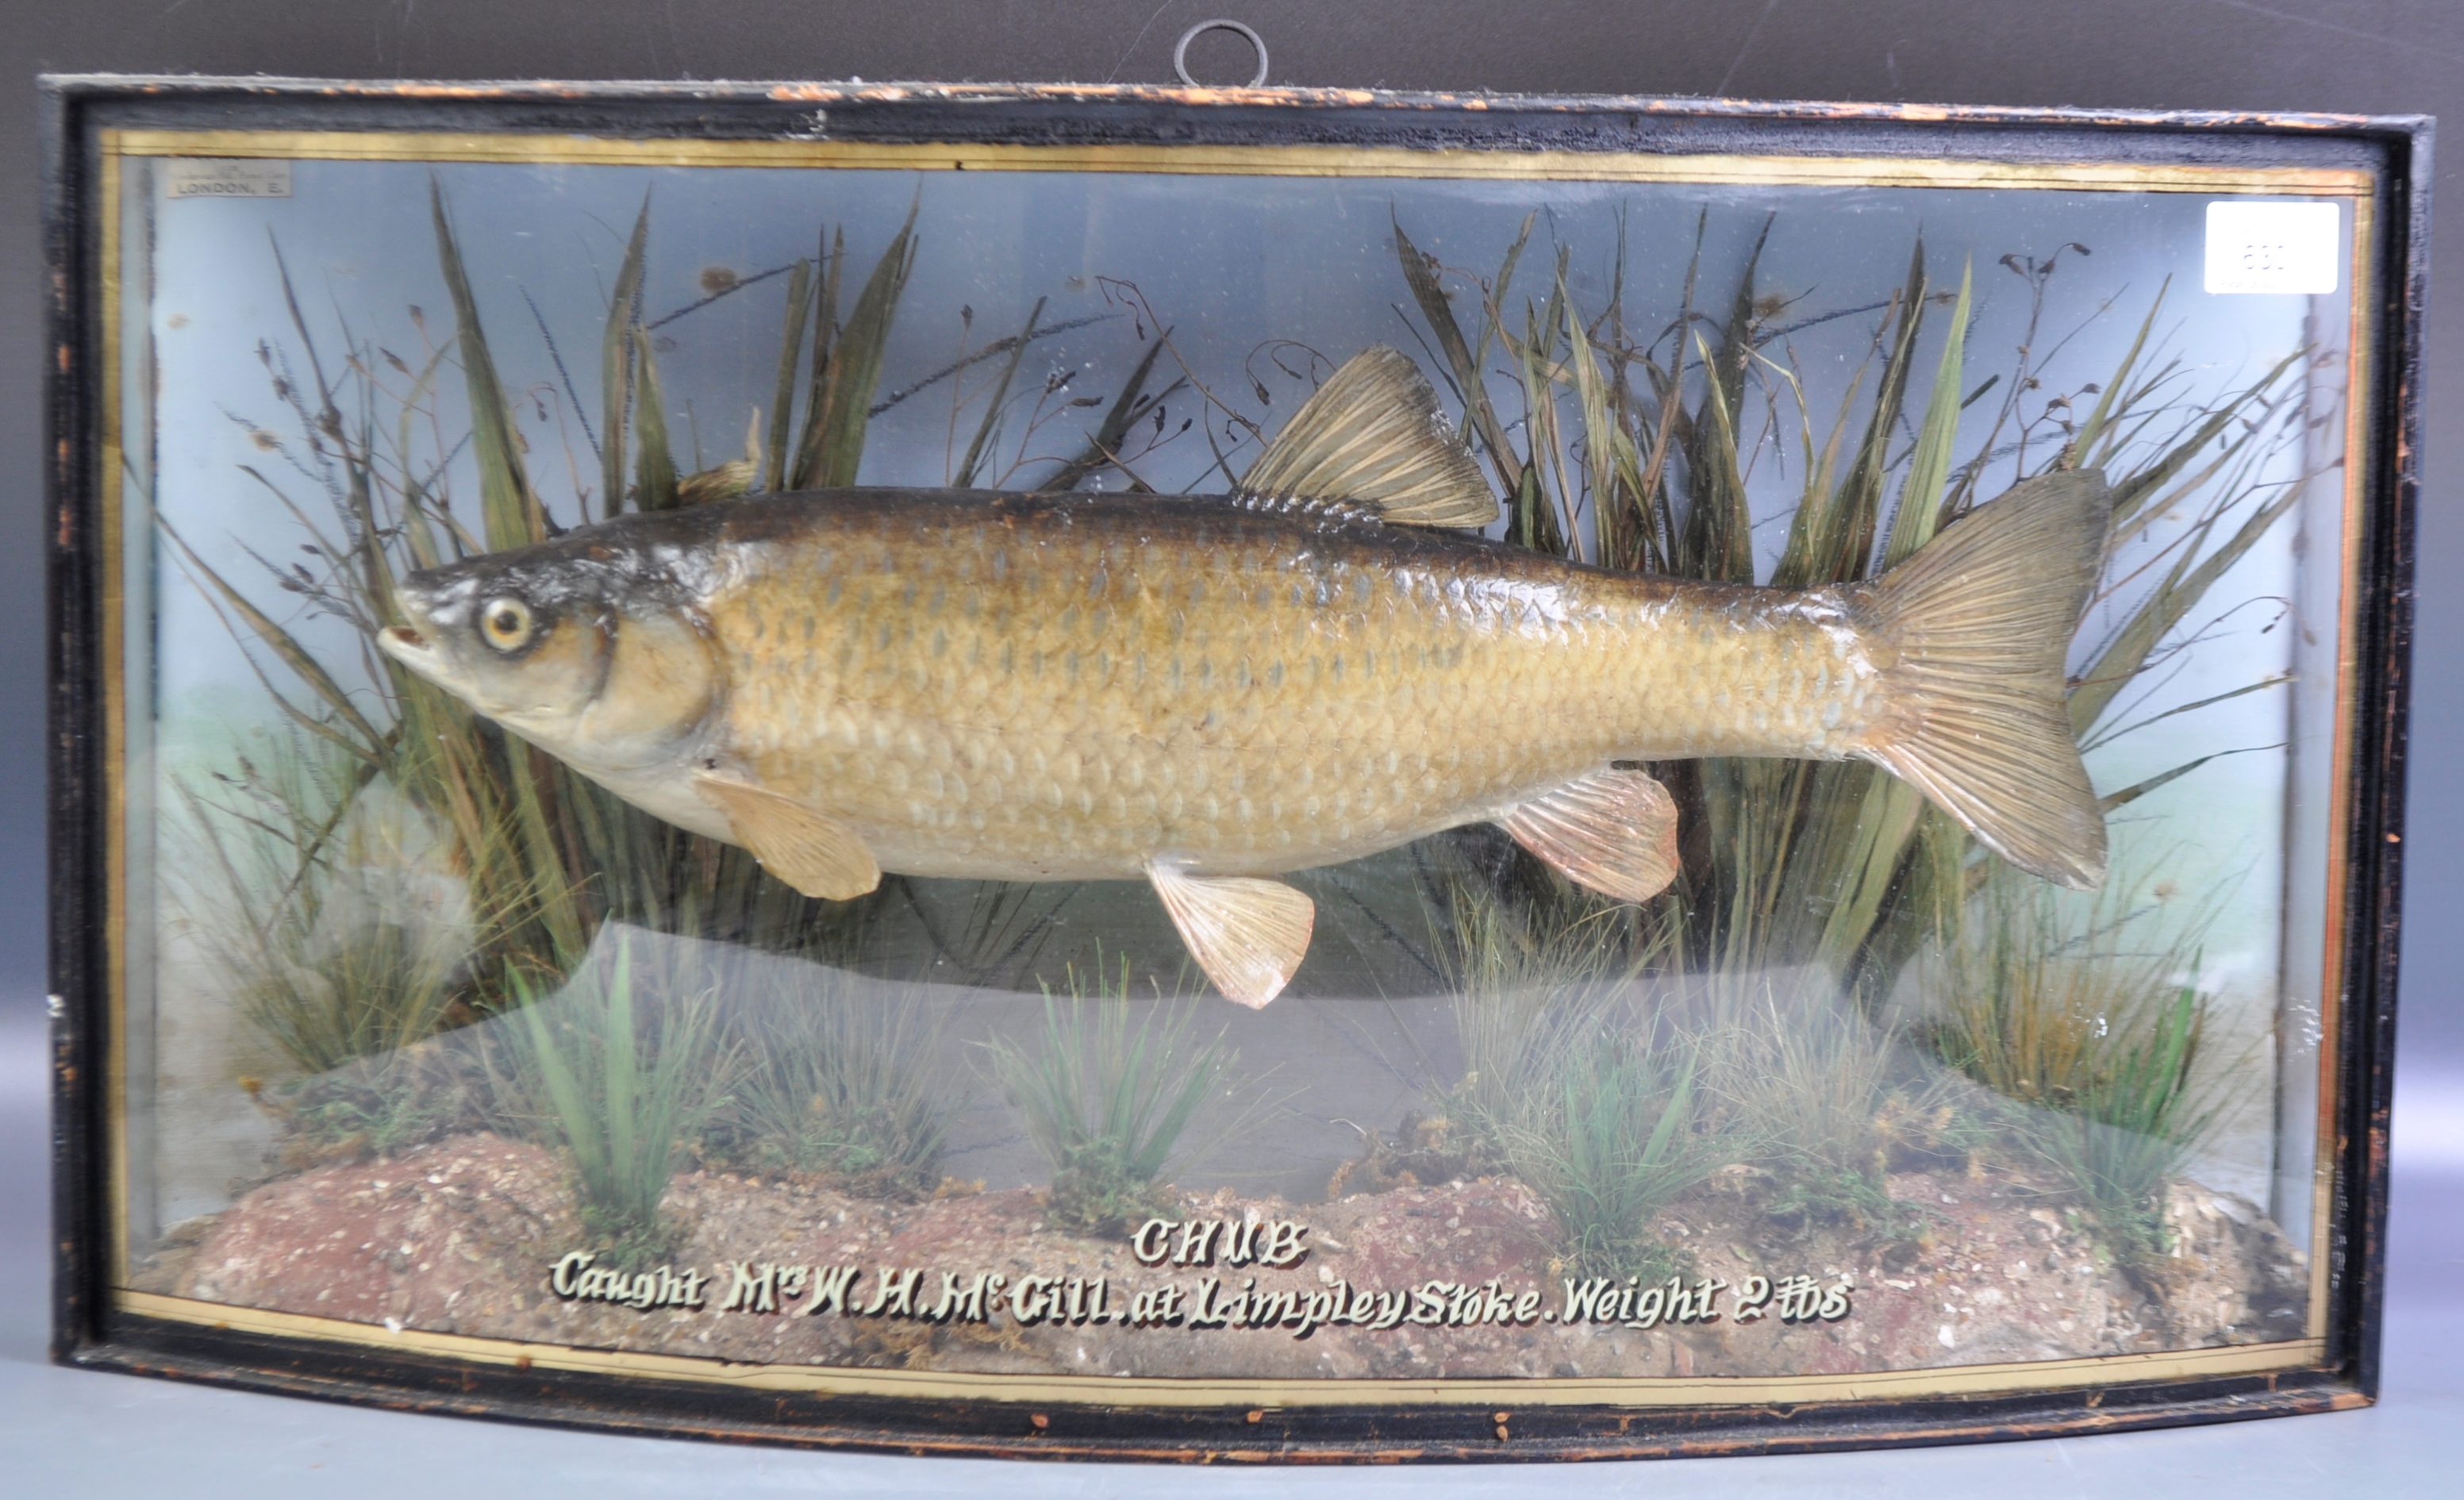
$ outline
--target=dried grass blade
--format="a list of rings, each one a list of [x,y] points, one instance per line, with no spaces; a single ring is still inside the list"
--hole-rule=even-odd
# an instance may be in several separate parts
[[[1704,419],[1696,421],[1694,449],[1689,465],[1693,493],[1687,514],[1685,572],[1706,580],[1750,584],[1753,580],[1750,518],[1737,453],[1737,438],[1724,383],[1716,378],[1705,382]],[[1705,342],[1696,334],[1698,357],[1706,367],[1716,369],[1716,362]]]
[[[407,546],[410,550],[414,565],[421,568],[435,566],[444,560],[427,513],[428,488],[412,474],[413,426],[432,389],[437,371],[447,351],[441,346],[430,353],[401,400],[396,435],[397,463],[401,473],[400,522]]]
[[[803,430],[798,439],[787,489],[811,488],[819,463],[838,327],[839,291],[846,255],[844,230],[825,233],[820,250],[822,265],[806,381],[807,385]]]
[[[2068,700],[2074,735],[2083,737],[2123,686],[2143,668],[2157,644],[2194,607],[2204,593],[2253,547],[2268,530],[2301,498],[2304,487],[2289,484],[2281,496],[2248,517],[2233,537],[2186,571],[2167,580],[2090,665]]]
[[[1518,496],[1524,492],[1524,466],[1510,448],[1487,393],[1480,365],[1456,319],[1452,305],[1437,276],[1436,261],[1418,249],[1396,220],[1394,231],[1400,267],[1414,298],[1446,359],[1472,426],[1477,430],[1506,494]],[[1502,297],[1533,222],[1528,217],[1506,260],[1497,294]],[[1485,326],[1483,338],[1484,351],[1489,336]]]
[[[602,516],[612,518],[623,510],[627,490],[626,435],[635,396],[632,330],[640,320],[639,305],[646,255],[649,200],[646,192],[612,290],[603,339],[603,429],[605,438],[602,451],[604,495]]]
[[[299,643],[205,562],[167,521],[158,516],[157,524],[178,549],[187,566],[206,583],[247,626],[303,683],[362,739],[360,743],[342,742],[360,756],[379,756],[386,738],[358,710],[342,688]],[[309,728],[318,728],[317,721],[299,716]]]
[[[1086,476],[1108,464],[1120,448],[1132,424],[1153,406],[1139,397],[1158,357],[1164,352],[1171,330],[1163,330],[1150,345],[1090,439],[1089,448],[1036,487],[1040,492],[1067,492]],[[1184,383],[1177,380],[1162,395],[1178,390]],[[1230,474],[1218,451],[1218,467]],[[1207,432],[1210,445],[1213,441],[1211,430]]]
[[[1594,350],[1570,298],[1565,298],[1564,314],[1569,364],[1582,412],[1587,483],[1594,519],[1595,562],[1606,562],[1616,550],[1617,514],[1616,506],[1617,439],[1622,435],[1610,417],[1606,385],[1597,369]],[[1576,534],[1573,540],[1579,562],[1580,539]]]
[[[897,303],[913,265],[915,208],[884,252],[853,306],[845,329],[828,354],[823,404],[809,434],[815,445],[811,474],[799,475],[799,488],[839,488],[853,483],[861,460],[869,416]]]
[[[1962,282],[1922,424],[1911,456],[1882,559],[1884,571],[1907,559],[1931,539],[1944,519],[1944,503],[1961,408],[1965,338],[1969,319],[1973,268],[1964,268]]]
[[[646,513],[674,508],[678,502],[678,479],[670,444],[661,387],[657,377],[653,351],[648,331],[637,324],[631,329],[640,388],[635,420],[638,446],[635,491],[637,507]]]
[[[2293,680],[2291,673],[2278,673],[2227,691],[2167,709],[2100,734],[2079,745],[2082,753],[2088,753],[2123,736],[2166,719],[2281,685]]]
[[[2100,809],[2108,814],[2192,772],[2216,759],[2261,749],[2274,749],[2277,746],[2250,746],[2216,752],[2193,760],[2100,798]]]
[[[2100,451],[2099,443],[2108,438],[2107,425],[2116,408],[2115,404],[2121,393],[2127,388],[2129,378],[2145,349],[2172,278],[2167,275],[2114,375],[2103,385],[2095,407],[2071,439],[2081,467],[2099,468],[2111,457],[2110,447]]]
[[[526,476],[508,405],[488,346],[473,297],[445,206],[440,186],[431,181],[430,198],[441,268],[453,307],[473,430],[472,447],[480,471],[483,528],[490,549],[500,550],[545,539],[544,517]]]
[[[2244,408],[2266,392],[2310,352],[2306,345],[2284,357],[2260,379],[2210,414],[2188,437],[2170,447],[2157,463],[2133,473],[2114,485],[2116,525],[2128,521],[2154,493],[2180,474],[2209,443],[2224,432]]]
[[[974,488],[983,459],[994,441],[1010,386],[1036,331],[1036,326],[1048,298],[1039,298],[1033,307],[988,400],[984,413],[955,480],[955,487],[962,489]]]
[[[2116,521],[2108,535],[2108,553],[2116,552],[2162,518],[2178,503],[2189,497],[2230,469],[2239,469],[2227,492],[2238,487],[2250,466],[2244,453],[2259,434],[2255,429],[2220,445],[2212,461],[2180,475],[2169,493],[2155,501],[2134,501],[2131,514]]]
[[[773,492],[785,490],[795,399],[795,379],[813,302],[814,281],[812,261],[800,259],[791,271],[766,454],[763,488]]]
[[[1869,569],[1880,518],[1890,438],[1903,409],[1924,316],[1927,289],[1923,244],[1920,240],[1912,255],[1906,285],[1898,298],[1897,335],[1886,358],[1875,404],[1858,452],[1837,496],[1822,518],[1825,524],[1813,561],[1814,572],[1803,582],[1821,583],[1862,577]]]
[[[1858,799],[1856,826],[1845,857],[1838,862],[1850,885],[1830,911],[1818,944],[1818,955],[1835,972],[1844,975],[1883,917],[1885,902],[1897,879],[1903,858],[1916,835],[1925,805],[1923,798],[1905,783],[1890,777],[1870,777],[1863,796]]]

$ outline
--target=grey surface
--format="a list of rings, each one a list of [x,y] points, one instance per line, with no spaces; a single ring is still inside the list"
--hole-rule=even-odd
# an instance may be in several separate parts
[[[1695,1492],[1809,1495],[2446,1495],[2464,1488],[2464,925],[2447,917],[2464,893],[2464,514],[2451,497],[2464,460],[2460,325],[2441,317],[2431,343],[2409,900],[2386,1402],[2372,1411],[2221,1427],[1918,1452],[1527,1469],[1231,1473],[961,1463],[708,1447],[412,1417],[48,1368],[40,1362],[44,1222],[39,1028],[42,984],[39,315],[31,77],[38,68],[404,77],[842,77],[1156,81],[1168,78],[1172,42],[1193,20],[1227,13],[1259,28],[1273,52],[1276,82],[2040,104],[2464,113],[2464,9],[2443,0],[1078,0],[1070,5],[972,0],[11,0],[0,16],[0,1491],[11,1495],[485,1495],[937,1494],[996,1486],[1012,1494]],[[1192,51],[1203,78],[1246,76],[1238,42],[1219,36]],[[2457,304],[2458,258],[2438,259],[2433,303]],[[2443,220],[2464,210],[2464,185],[2450,168],[2439,188]]]

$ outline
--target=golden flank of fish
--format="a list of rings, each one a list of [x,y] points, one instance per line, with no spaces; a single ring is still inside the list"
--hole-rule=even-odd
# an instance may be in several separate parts
[[[1231,496],[1089,496],[867,489],[780,496],[631,517],[411,575],[382,644],[390,656],[627,800],[680,827],[749,849],[769,871],[808,895],[846,899],[871,890],[883,872],[1016,880],[1149,878],[1204,971],[1229,999],[1263,1006],[1287,982],[1309,945],[1313,907],[1279,874],[1367,855],[1454,826],[1490,819],[1576,883],[1623,900],[1650,898],[1676,873],[1676,811],[1664,788],[1632,763],[1713,756],[1868,760],[1907,780],[2013,864],[2073,887],[2101,879],[2105,831],[2063,708],[2064,654],[2101,556],[2110,496],[2093,472],[2031,480],[1947,528],[1906,563],[1874,582],[1800,591],[1701,584],[1584,567],[1478,539],[1496,503],[1406,357],[1380,347],[1351,361],[1301,410]]]

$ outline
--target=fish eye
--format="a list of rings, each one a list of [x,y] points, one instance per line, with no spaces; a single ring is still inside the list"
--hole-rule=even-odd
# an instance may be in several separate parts
[[[536,627],[535,615],[529,606],[518,598],[505,597],[487,602],[480,613],[480,630],[490,646],[499,651],[508,653],[520,650],[532,639]]]

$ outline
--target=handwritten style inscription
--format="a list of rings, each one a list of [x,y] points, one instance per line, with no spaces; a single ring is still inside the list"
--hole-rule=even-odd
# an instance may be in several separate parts
[[[1141,1265],[1207,1266],[1219,1256],[1222,1265],[1237,1267],[1254,1263],[1279,1268],[1298,1266],[1309,1253],[1305,1242],[1309,1227],[1292,1222],[1261,1220],[1179,1222],[1157,1219],[1149,1220],[1131,1235],[1132,1253]]]
[[[1347,1278],[1296,1287],[1262,1286],[1260,1274],[1220,1274],[1145,1286],[1116,1285],[1112,1278],[842,1265],[731,1263],[715,1275],[665,1266],[633,1272],[601,1265],[599,1253],[576,1249],[555,1261],[547,1278],[550,1290],[564,1302],[604,1302],[635,1310],[894,1319],[938,1324],[1113,1325],[1135,1329],[1284,1330],[1304,1340],[1321,1328],[1396,1329],[1557,1324],[1643,1329],[1720,1322],[1801,1324],[1839,1321],[1852,1312],[1853,1283],[1844,1275],[1825,1284],[1807,1274],[1669,1280],[1646,1285],[1638,1277],[1566,1278],[1557,1299],[1533,1287],[1508,1288],[1497,1277],[1476,1285],[1433,1279],[1404,1288],[1354,1288]],[[1289,1221],[1154,1221],[1130,1235],[1132,1255],[1141,1266],[1289,1271],[1309,1259],[1309,1225]]]
[[[679,1274],[667,1266],[630,1275],[596,1265],[597,1254],[577,1250],[561,1257],[550,1271],[550,1290],[564,1300],[602,1301],[646,1311],[655,1307],[698,1308],[702,1306],[702,1288],[707,1279],[701,1272],[690,1270]]]

